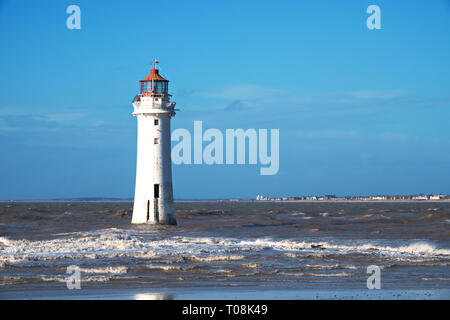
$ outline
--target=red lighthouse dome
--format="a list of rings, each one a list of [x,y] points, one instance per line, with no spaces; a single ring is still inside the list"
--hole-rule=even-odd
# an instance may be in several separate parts
[[[154,63],[154,68],[150,70],[150,74],[145,78],[140,81],[140,93],[144,96],[163,95],[168,93],[168,83],[169,81],[164,78],[159,74],[159,70],[156,68],[159,63],[156,59]]]

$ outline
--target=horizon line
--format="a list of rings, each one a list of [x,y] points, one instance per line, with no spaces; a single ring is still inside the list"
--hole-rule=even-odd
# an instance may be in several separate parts
[[[20,199],[0,199],[0,202],[28,202],[37,201],[42,202],[47,201],[51,202],[66,201],[99,201],[103,200],[129,202],[133,202],[135,198],[121,197],[97,197],[94,196],[90,197],[74,197],[52,198],[42,198]],[[308,197],[325,197],[344,198],[349,197],[353,198],[360,197],[392,196],[408,197],[409,196],[427,196],[438,195],[449,196],[450,194],[444,193],[420,193],[418,194],[381,194],[359,195],[336,195],[332,194],[316,195],[278,196],[265,196],[258,194],[256,196],[261,196],[269,198],[274,200],[279,199],[284,199]],[[212,200],[216,201],[221,200],[246,200],[267,201],[269,200],[256,200],[256,197],[237,197],[215,198],[175,198],[174,201],[205,201]],[[293,200],[299,200],[298,198]]]

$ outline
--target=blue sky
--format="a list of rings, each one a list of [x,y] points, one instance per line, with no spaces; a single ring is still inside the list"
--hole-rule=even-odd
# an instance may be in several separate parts
[[[353,195],[364,194],[450,193],[450,1],[443,1],[172,1],[38,1],[2,0],[0,4],[0,151],[0,200],[81,197],[132,197],[134,192],[136,149],[136,120],[132,115],[131,100],[138,91],[138,81],[147,75],[152,59],[159,58],[162,74],[170,80],[170,91],[181,110],[172,121],[174,128],[193,129],[193,120],[203,120],[203,128],[276,128],[280,129],[280,169],[276,176],[259,176],[259,165],[173,165],[175,198],[216,198],[321,194]],[[66,7],[75,3],[81,7],[81,30],[66,29]],[[371,3],[381,7],[381,30],[368,30],[366,9]]]

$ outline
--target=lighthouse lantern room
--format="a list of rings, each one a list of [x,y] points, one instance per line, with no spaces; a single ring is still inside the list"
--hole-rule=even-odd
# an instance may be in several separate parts
[[[170,120],[175,114],[175,102],[170,101],[171,96],[168,92],[168,81],[161,76],[158,68],[159,62],[155,60],[148,76],[140,81],[140,93],[136,95],[132,102],[134,109],[133,115],[137,117],[138,125],[137,160],[135,194],[133,210],[132,223],[172,224],[176,224],[176,220],[173,199],[171,157]]]

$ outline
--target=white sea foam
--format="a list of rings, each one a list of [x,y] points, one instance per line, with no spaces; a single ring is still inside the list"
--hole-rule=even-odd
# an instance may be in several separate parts
[[[348,277],[353,276],[353,274],[347,273],[336,273],[332,274],[322,273],[302,273],[304,272],[296,273],[283,272],[278,274],[285,276],[302,277]]]
[[[105,276],[101,275],[103,276],[96,276],[82,277],[80,280],[83,282],[106,282],[111,280],[115,278],[109,276]],[[40,280],[46,282],[67,282],[67,278],[62,276],[42,276],[41,275]]]
[[[335,264],[333,265],[305,265],[305,268],[308,269],[323,270],[342,269],[348,269],[355,270],[359,268],[353,265],[343,265]]]
[[[123,274],[127,273],[128,269],[127,267],[123,266],[119,266],[115,267],[111,267],[95,268],[80,268],[80,272],[84,273],[93,274]]]
[[[267,250],[278,251],[293,258],[307,255],[348,254],[354,253],[386,256],[392,258],[409,258],[413,259],[438,257],[446,259],[450,257],[450,250],[436,247],[426,242],[418,242],[403,246],[381,245],[368,242],[345,242],[313,241],[284,239],[280,240],[269,238],[250,239],[216,238],[207,237],[203,238],[180,237],[180,236],[163,239],[155,236],[149,236],[148,232],[141,232],[134,230],[122,230],[113,228],[100,230],[93,232],[76,233],[49,240],[16,240],[0,237],[0,267],[13,264],[34,263],[41,261],[61,259],[99,259],[115,257],[128,257],[144,259],[157,259],[168,260],[178,257],[193,261],[207,263],[217,261],[231,261],[242,260],[249,253]],[[90,269],[92,273],[125,273],[126,271],[117,267],[116,269]]]
[[[260,267],[261,265],[257,263],[250,263],[246,264],[241,264],[241,267],[246,268],[252,269]]]
[[[175,265],[147,265],[146,268],[151,269],[163,270],[164,271],[185,270],[183,267]]]
[[[186,257],[186,259],[194,261],[203,262],[225,261],[233,261],[240,260],[244,259],[244,256],[240,255],[232,255],[228,256],[224,255],[226,256],[210,256],[202,257],[194,256]]]
[[[197,270],[201,268],[201,266],[197,265],[186,265],[182,266],[178,265],[146,265],[145,268],[150,269],[160,270],[167,271],[184,271]]]
[[[450,281],[450,278],[422,278],[422,280],[429,281]]]

